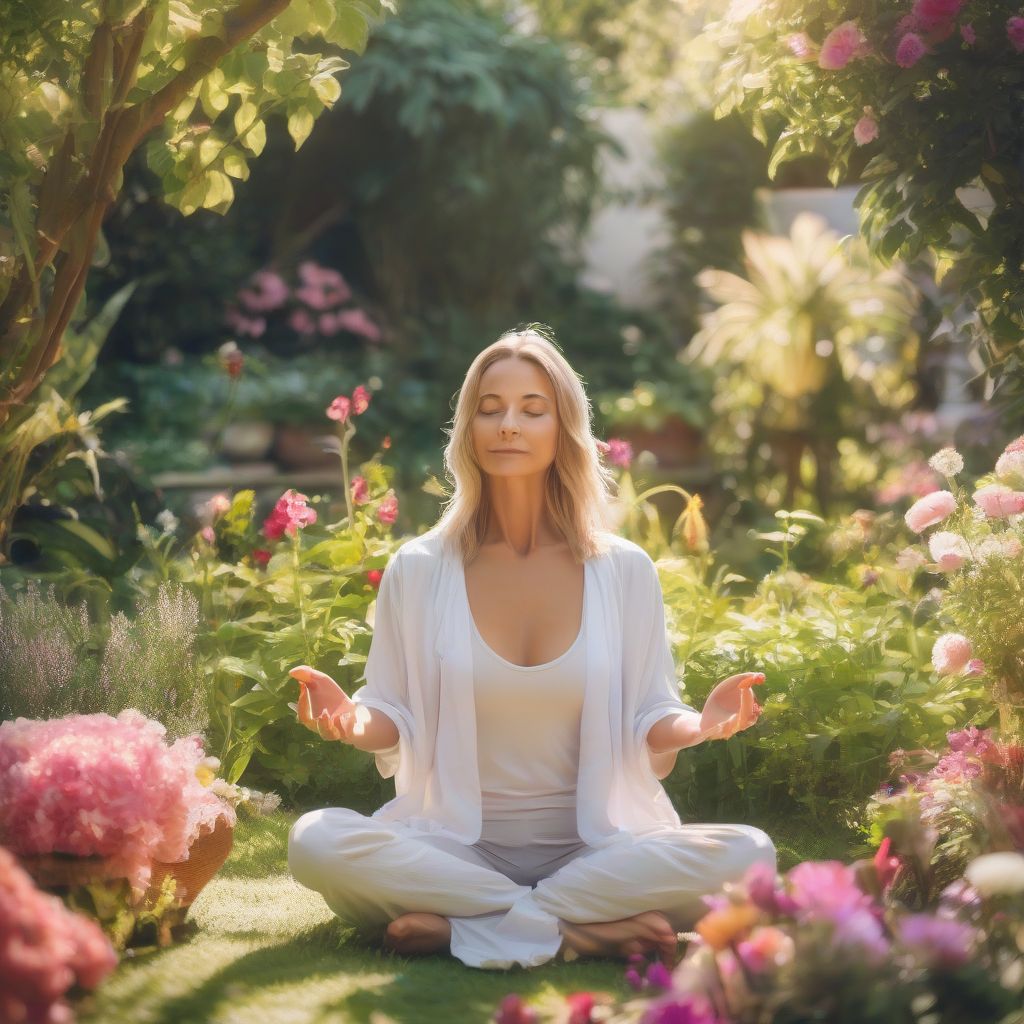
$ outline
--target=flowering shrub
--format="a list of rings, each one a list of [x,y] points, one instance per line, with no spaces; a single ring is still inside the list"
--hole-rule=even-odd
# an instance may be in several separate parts
[[[9,851],[0,846],[0,1020],[28,1024],[65,1024],[74,1018],[64,998],[74,987],[93,989],[116,967],[118,957],[98,925],[82,916],[68,911],[57,897],[40,892]]]
[[[949,273],[953,295],[968,294],[978,309],[993,344],[986,347],[990,362],[1013,354],[995,373],[1019,367],[1024,320],[1024,270],[1019,259],[1005,259],[1024,247],[1024,178],[1020,172],[1024,141],[1018,110],[1024,72],[1021,55],[1024,15],[1018,0],[887,0],[853,7],[844,0],[817,0],[800,4],[771,0],[732,3],[725,18],[708,26],[702,42],[713,44],[720,115],[738,109],[764,142],[781,121],[768,170],[773,178],[779,166],[809,152],[828,157],[833,184],[844,178],[853,153],[863,145],[875,151],[862,176],[867,182],[858,197],[862,226],[874,251],[883,257],[911,260],[929,248],[938,256],[940,277]]]
[[[182,861],[203,827],[212,828],[221,817],[233,826],[236,812],[202,784],[196,772],[204,756],[201,737],[192,736],[167,744],[163,726],[130,709],[118,715],[72,715],[61,719],[41,721],[24,719],[0,723],[0,841],[16,853],[26,855],[58,853],[109,858],[110,875],[124,874],[138,898],[144,893],[150,877],[152,859],[173,862]]]

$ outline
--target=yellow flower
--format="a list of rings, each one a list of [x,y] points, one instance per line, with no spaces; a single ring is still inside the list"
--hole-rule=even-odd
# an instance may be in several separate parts
[[[694,494],[689,500],[681,518],[681,531],[685,544],[689,550],[703,553],[708,550],[708,526],[700,510],[703,506],[703,502],[699,495]]]

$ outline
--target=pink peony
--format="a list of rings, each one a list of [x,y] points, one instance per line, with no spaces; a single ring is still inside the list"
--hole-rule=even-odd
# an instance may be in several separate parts
[[[927,48],[921,37],[916,32],[907,32],[900,40],[897,46],[895,57],[897,63],[900,67],[909,68],[916,64],[927,52]]]
[[[63,998],[74,985],[93,990],[114,968],[119,960],[110,942],[96,923],[67,909],[59,898],[40,891],[8,850],[0,847],[0,1021],[33,1024],[61,1024],[73,1020],[72,1011]]]
[[[938,675],[943,676],[958,673],[966,667],[972,655],[972,646],[969,640],[961,634],[950,633],[941,635],[934,643],[931,656],[932,663]]]
[[[377,517],[380,522],[387,524],[392,524],[396,521],[398,512],[398,499],[393,495],[389,495],[382,500],[378,506],[377,511]]]
[[[289,488],[280,498],[263,525],[263,534],[270,540],[279,540],[284,533],[294,537],[299,529],[317,522],[317,512],[307,505],[308,497]]]
[[[1008,39],[1016,52],[1024,52],[1024,17],[1020,16],[1014,16],[1009,18],[1006,24],[1006,31]]]
[[[846,66],[851,60],[861,56],[866,52],[867,41],[860,28],[855,21],[850,20],[843,23],[832,30],[824,39],[818,58],[818,63],[821,68],[827,70],[839,70]]]
[[[911,948],[921,956],[929,966],[945,970],[958,968],[969,961],[976,936],[975,929],[965,923],[952,919],[936,917],[929,914],[911,914],[900,919],[897,926],[897,933],[901,943]]]
[[[183,860],[202,827],[213,827],[221,816],[234,825],[235,810],[200,783],[195,771],[204,757],[202,738],[198,734],[166,744],[164,726],[129,708],[114,718],[106,714],[72,715],[57,720],[38,721],[21,718],[0,724],[0,841],[16,852],[26,854],[61,852],[82,856],[98,855],[110,858],[112,874],[127,877],[137,898],[146,890],[152,859],[174,862]]]
[[[370,500],[367,482],[363,476],[357,475],[352,479],[351,484],[352,500],[356,505],[364,504]]]
[[[856,144],[860,146],[868,144],[876,139],[879,133],[878,124],[874,117],[869,114],[864,114],[857,122],[854,127],[853,133]]]
[[[622,439],[612,438],[608,440],[607,458],[613,464],[628,469],[631,463],[633,456],[633,450],[631,444],[627,441]]]
[[[925,496],[914,503],[905,515],[906,524],[914,533],[920,533],[929,527],[945,520],[956,508],[956,498],[950,491],[939,490]]]
[[[347,396],[341,395],[334,399],[326,411],[326,416],[331,419],[341,422],[347,422],[351,409],[351,401]]]
[[[938,531],[930,537],[928,543],[930,552],[934,561],[941,572],[953,572],[961,568],[970,556],[969,548],[965,539],[958,534],[946,531]]]
[[[352,392],[352,411],[354,415],[359,415],[365,412],[369,406],[371,397],[369,391],[362,385],[357,385]]]
[[[999,484],[990,484],[980,488],[974,493],[973,498],[977,506],[981,508],[989,518],[1001,518],[1024,513],[1024,492],[1013,491],[1010,487]]]

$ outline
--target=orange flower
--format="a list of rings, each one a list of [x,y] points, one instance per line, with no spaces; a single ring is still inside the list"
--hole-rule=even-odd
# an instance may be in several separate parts
[[[751,904],[745,903],[737,905],[730,905],[721,909],[711,911],[695,924],[696,930],[710,947],[720,951],[749,929],[760,918],[760,910]]]
[[[681,518],[681,531],[685,544],[689,550],[703,553],[708,550],[708,527],[701,511],[703,502],[699,495],[694,494],[689,500]]]

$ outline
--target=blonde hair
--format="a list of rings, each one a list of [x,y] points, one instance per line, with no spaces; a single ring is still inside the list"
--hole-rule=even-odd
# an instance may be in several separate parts
[[[466,563],[473,560],[487,531],[491,509],[484,476],[475,456],[471,432],[483,373],[498,360],[517,358],[531,361],[546,374],[554,390],[559,426],[555,457],[546,478],[546,508],[552,522],[564,535],[577,563],[606,552],[608,545],[602,534],[607,532],[611,500],[615,491],[615,478],[601,459],[591,427],[592,409],[581,379],[566,360],[546,325],[530,324],[505,333],[474,358],[459,391],[451,430],[443,428],[450,437],[444,451],[445,476],[455,487],[435,527]]]

